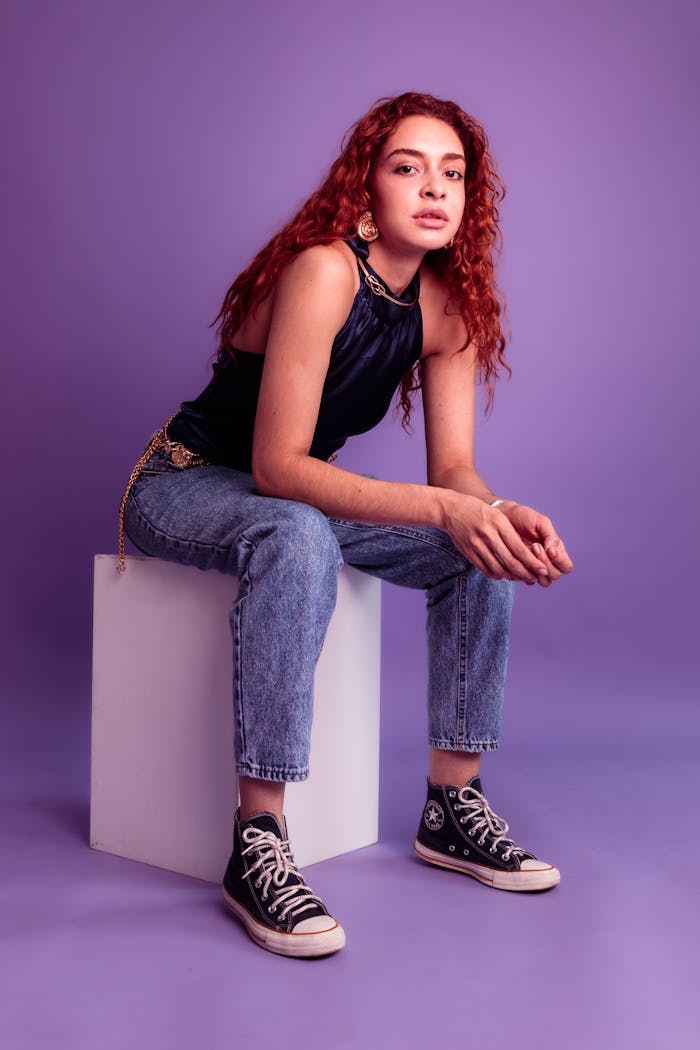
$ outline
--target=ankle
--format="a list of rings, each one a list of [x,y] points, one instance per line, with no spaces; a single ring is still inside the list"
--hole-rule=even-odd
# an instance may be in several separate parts
[[[284,829],[284,796],[286,784],[281,781],[272,781],[255,778],[240,776],[239,781],[240,806],[239,819],[244,820],[258,813],[265,812],[271,812],[278,820]]]
[[[472,777],[480,774],[481,752],[465,752],[437,749],[433,748],[430,752],[429,771],[428,776],[431,784],[436,787],[449,786],[464,786]]]
[[[238,815],[239,821],[245,821],[254,816],[258,815],[263,812],[268,812],[273,814],[277,819],[281,828],[285,828],[285,821],[283,809],[279,807],[271,806],[260,807],[250,806],[245,807],[241,804],[239,808]]]

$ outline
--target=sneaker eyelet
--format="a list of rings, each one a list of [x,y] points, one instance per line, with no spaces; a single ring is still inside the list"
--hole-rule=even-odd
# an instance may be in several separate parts
[[[471,837],[472,837],[476,834],[475,829],[474,830],[473,828],[468,831],[468,835]]]
[[[452,852],[454,852],[455,848],[455,846],[451,844],[449,846],[449,850]]]
[[[450,798],[454,798],[456,793],[453,791],[451,791],[448,793]]]
[[[495,854],[497,852],[496,847],[492,847],[488,850],[491,854]]]
[[[469,854],[469,850],[467,849],[463,849],[463,855],[468,856]]]
[[[468,819],[466,816],[462,816],[461,818],[460,816],[460,823],[466,823]]]

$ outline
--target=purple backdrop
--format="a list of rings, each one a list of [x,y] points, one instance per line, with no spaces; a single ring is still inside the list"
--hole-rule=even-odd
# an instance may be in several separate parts
[[[690,744],[697,732],[695,519],[698,507],[694,406],[698,385],[695,321],[697,226],[698,7],[688,2],[470,3],[271,1],[259,7],[215,0],[127,0],[111,4],[78,0],[16,0],[6,5],[2,40],[3,330],[5,352],[3,670],[7,678],[2,709],[6,796],[37,801],[58,795],[84,807],[88,783],[92,554],[115,550],[117,499],[148,434],[206,381],[214,334],[207,328],[233,275],[320,181],[347,127],[378,97],[413,89],[453,98],[484,122],[508,194],[501,208],[505,246],[498,274],[507,299],[513,379],[498,387],[495,411],[477,430],[477,465],[494,490],[550,514],[576,562],[575,573],[548,590],[517,588],[503,741],[541,749],[543,763],[607,749],[612,763]],[[404,785],[424,776],[423,611],[419,596],[384,589],[383,819],[397,812]],[[423,479],[423,446],[418,412],[411,440],[390,420],[343,452],[342,465],[394,479]]]

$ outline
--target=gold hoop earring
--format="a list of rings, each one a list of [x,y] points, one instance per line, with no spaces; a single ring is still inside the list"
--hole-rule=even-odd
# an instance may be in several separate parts
[[[373,217],[371,211],[367,210],[360,217],[357,229],[357,233],[360,238],[368,242],[376,240],[379,236],[379,232]]]

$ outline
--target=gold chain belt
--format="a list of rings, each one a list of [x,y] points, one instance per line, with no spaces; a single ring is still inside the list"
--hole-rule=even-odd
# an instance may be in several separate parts
[[[180,469],[204,465],[213,465],[213,461],[191,450],[181,443],[170,439],[167,435],[167,428],[175,417],[174,414],[159,431],[158,430],[133,468],[120,503],[119,514],[118,539],[118,559],[117,570],[119,574],[123,574],[126,568],[125,557],[125,546],[124,517],[126,505],[132,489],[146,462],[156,450],[162,450],[168,453],[173,464]]]

